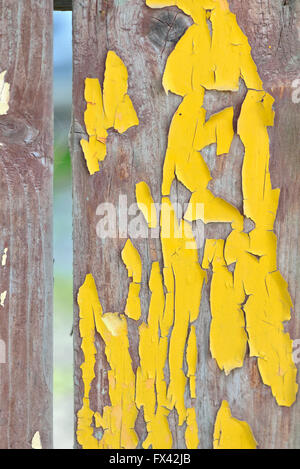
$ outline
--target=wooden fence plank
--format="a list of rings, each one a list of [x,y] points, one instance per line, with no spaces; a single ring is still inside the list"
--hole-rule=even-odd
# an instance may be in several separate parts
[[[0,448],[31,448],[32,437],[39,431],[43,448],[51,448],[52,444],[52,295],[53,283],[52,264],[52,165],[53,161],[52,98],[52,23],[53,5],[51,0],[30,0],[26,1],[0,0],[0,72],[6,71],[5,80],[10,86],[9,108],[6,115],[0,115],[0,207],[1,221],[0,254],[7,254],[0,266],[0,292],[7,291],[3,307],[0,307],[0,338],[6,346],[5,363],[0,363]]]
[[[160,202],[162,170],[170,121],[181,99],[171,93],[166,97],[162,87],[162,76],[167,58],[183,33],[191,23],[191,19],[176,8],[150,9],[141,0],[120,0],[113,2],[90,0],[73,0],[73,125],[71,137],[73,176],[74,301],[75,397],[75,424],[77,413],[82,406],[83,386],[80,366],[83,360],[76,295],[88,272],[93,274],[104,311],[124,312],[128,282],[126,270],[120,255],[127,238],[101,239],[97,237],[96,226],[99,218],[96,213],[99,203],[108,202],[118,206],[120,195],[126,194],[128,206],[135,201],[135,183],[145,180],[151,188],[154,201]],[[280,187],[282,191],[275,231],[278,237],[278,265],[288,283],[295,311],[287,328],[294,340],[300,337],[299,307],[300,301],[296,286],[299,273],[300,257],[298,237],[299,223],[299,162],[297,158],[297,135],[299,127],[299,105],[292,101],[292,83],[299,75],[298,32],[300,13],[296,2],[257,0],[250,3],[245,0],[230,0],[230,8],[237,16],[237,21],[248,38],[265,87],[275,98],[276,119],[274,128],[270,130],[271,144],[271,174],[273,187]],[[197,329],[197,337],[199,350],[197,384],[198,394],[196,404],[201,448],[211,448],[213,441],[213,425],[222,399],[229,400],[233,415],[249,423],[261,448],[300,448],[299,418],[300,404],[299,400],[290,408],[278,407],[269,389],[263,385],[257,370],[256,359],[247,357],[243,369],[234,370],[227,378],[218,368],[209,351],[209,330],[211,318],[209,303],[209,284],[204,287]],[[130,128],[123,136],[108,130],[107,157],[101,164],[100,172],[89,176],[79,141],[86,136],[84,113],[86,105],[84,98],[84,81],[86,77],[97,78],[103,83],[105,59],[108,50],[114,50],[126,65],[129,75],[129,93],[140,120],[139,126]],[[241,173],[244,147],[236,136],[228,158],[217,161],[209,151],[204,155],[213,176],[212,188],[216,194],[226,198],[242,210]],[[104,406],[109,404],[107,372],[109,368],[101,338],[96,336],[97,353],[94,379],[90,394],[91,408],[101,413]],[[143,267],[142,290],[142,318],[146,320],[149,301],[148,283],[151,261],[162,259],[160,241],[140,239],[133,241],[141,256]],[[206,99],[212,113],[234,103],[240,105],[244,97],[244,91],[235,94],[228,92],[209,92]],[[134,321],[128,320],[130,348],[134,371],[139,363],[137,326]],[[225,238],[231,230],[228,224],[210,224],[205,227],[205,238]],[[178,426],[174,411],[169,420],[175,448],[184,447],[184,429]],[[189,196],[178,182],[173,198],[186,202]],[[145,422],[140,414],[136,428],[141,443],[145,436]],[[75,446],[80,447],[75,436]]]

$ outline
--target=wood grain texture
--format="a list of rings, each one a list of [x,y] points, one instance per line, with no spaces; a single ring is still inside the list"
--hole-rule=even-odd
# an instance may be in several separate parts
[[[52,292],[53,286],[52,263],[52,165],[53,161],[52,102],[52,22],[53,6],[51,0],[30,0],[26,1],[0,0],[0,71],[7,70],[6,79],[10,84],[11,90],[8,114],[0,116],[0,212],[1,220],[0,253],[8,247],[6,266],[0,266],[0,291],[7,290],[7,296],[4,307],[0,310],[0,338],[6,343],[6,364],[0,364],[0,448],[31,448],[32,437],[39,430],[43,448],[51,448],[52,444]]]
[[[94,276],[104,311],[124,311],[128,284],[127,274],[120,255],[127,238],[101,240],[96,236],[97,207],[102,201],[118,205],[119,194],[127,194],[129,205],[135,201],[135,183],[144,180],[150,185],[155,203],[160,201],[162,170],[170,121],[181,99],[174,95],[165,96],[161,83],[166,59],[192,20],[176,8],[150,9],[141,0],[120,0],[113,2],[102,0],[74,0],[73,5],[74,72],[73,93],[73,127],[71,135],[73,174],[74,280],[75,414],[81,406],[83,390],[80,367],[83,357],[80,347],[76,295],[87,273],[91,272]],[[300,183],[297,147],[300,119],[299,105],[292,103],[292,81],[300,76],[299,41],[300,11],[296,2],[257,0],[230,0],[230,5],[249,41],[265,87],[276,99],[276,126],[270,130],[271,144],[271,174],[273,185],[282,189],[276,227],[278,242],[278,265],[288,283],[295,308],[292,321],[286,326],[293,339],[300,338],[300,300],[296,285],[299,277],[300,254],[298,236],[300,223],[299,202]],[[219,371],[209,352],[209,337],[210,317],[209,284],[204,288],[197,328],[199,356],[197,382],[197,417],[200,430],[200,448],[212,448],[213,427],[217,411],[223,398],[228,400],[234,416],[250,423],[260,448],[300,448],[300,399],[289,409],[278,407],[271,395],[270,389],[263,385],[257,369],[256,359],[247,358],[243,369],[234,371],[227,377]],[[109,130],[107,155],[99,173],[89,176],[79,143],[79,139],[86,136],[84,121],[84,78],[96,77],[103,81],[105,57],[110,48],[122,58],[129,71],[129,92],[141,123],[121,136]],[[213,175],[211,186],[214,192],[242,209],[241,174],[244,147],[236,136],[227,158],[216,158],[213,146],[203,153]],[[102,411],[103,406],[109,404],[106,360],[102,340],[97,337],[97,351],[96,374],[91,393],[92,409]],[[143,265],[142,310],[145,320],[149,301],[148,283],[151,261],[161,258],[160,240],[140,240],[133,241],[141,254]],[[234,103],[239,108],[244,96],[242,87],[238,93],[207,92],[205,105],[212,113]],[[135,369],[139,362],[136,324],[129,320],[129,337]],[[205,237],[226,237],[231,228],[224,224],[210,224],[205,227]],[[173,411],[169,417],[176,449],[184,446],[184,430],[176,426],[176,416]],[[188,193],[181,184],[174,185],[173,199],[187,200]],[[145,435],[145,426],[141,414],[137,424],[137,432],[142,440]]]

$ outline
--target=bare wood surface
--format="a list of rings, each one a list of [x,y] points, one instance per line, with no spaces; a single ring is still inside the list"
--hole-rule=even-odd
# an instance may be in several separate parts
[[[74,299],[75,395],[75,416],[82,403],[83,390],[80,367],[83,357],[80,347],[76,295],[87,273],[91,272],[94,276],[104,311],[124,311],[128,285],[127,274],[120,255],[126,239],[102,240],[96,236],[97,206],[103,202],[111,202],[117,206],[120,193],[128,196],[128,205],[135,201],[135,183],[145,181],[150,185],[155,203],[160,201],[162,169],[170,121],[180,101],[176,95],[165,96],[161,83],[166,59],[185,30],[192,21],[176,8],[152,9],[146,7],[144,1],[132,0],[113,2],[90,0],[74,0],[74,32],[73,132],[71,136],[73,176]],[[282,188],[276,227],[278,242],[278,265],[289,286],[295,309],[292,319],[287,327],[293,339],[300,338],[300,299],[297,287],[300,259],[298,232],[300,223],[299,202],[300,183],[297,144],[300,120],[299,105],[292,103],[292,81],[299,76],[299,8],[296,2],[257,0],[230,0],[230,5],[249,41],[265,87],[276,99],[276,126],[270,131],[271,143],[271,174],[273,186]],[[200,448],[212,448],[214,420],[222,399],[229,401],[233,415],[250,423],[260,448],[300,448],[299,418],[300,414],[300,399],[290,408],[279,407],[271,395],[270,389],[263,385],[257,369],[256,359],[247,358],[243,369],[233,371],[228,377],[220,372],[209,351],[209,329],[211,317],[209,306],[209,283],[204,289],[197,328],[199,357],[197,383],[197,417],[200,430]],[[86,77],[96,77],[103,81],[105,57],[110,48],[122,58],[129,71],[129,92],[140,120],[140,126],[129,129],[122,137],[109,130],[106,160],[102,163],[100,173],[89,176],[79,142],[80,138],[86,137],[84,122],[84,81]],[[229,155],[221,161],[207,151],[205,157],[213,176],[212,188],[215,194],[222,196],[242,209],[241,176],[243,149],[240,140],[236,136]],[[97,348],[96,377],[92,385],[91,404],[94,410],[102,411],[103,406],[109,404],[106,360],[103,344],[98,337]],[[134,240],[135,244],[141,254],[143,265],[143,294],[142,299],[143,319],[146,318],[149,295],[146,287],[154,250],[161,261],[160,241]],[[214,112],[234,103],[240,105],[244,96],[242,90],[234,96],[230,93],[211,92],[207,94],[207,103]],[[129,320],[129,335],[134,366],[138,365],[137,330],[133,322]],[[225,237],[229,231],[226,225],[212,224],[205,227],[205,237]],[[184,431],[176,426],[176,417],[173,413],[170,420],[176,448],[184,447]],[[145,435],[145,425],[141,417],[136,428],[141,440]],[[188,196],[179,183],[174,197],[183,200]]]
[[[0,448],[31,448],[31,442],[35,433],[39,431],[43,448],[51,448],[52,444],[52,292],[53,286],[52,263],[52,163],[53,157],[52,138],[52,22],[53,6],[51,0],[30,0],[26,1],[0,0],[0,72],[7,70],[5,79],[10,85],[10,97],[8,114],[0,116],[0,213],[1,219],[0,256],[7,247],[7,265],[0,265],[0,289],[7,292],[4,306],[0,308],[0,338],[6,345],[5,363],[0,364]]]

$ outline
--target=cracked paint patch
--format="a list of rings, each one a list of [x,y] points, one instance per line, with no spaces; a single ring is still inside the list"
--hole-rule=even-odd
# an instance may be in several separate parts
[[[138,439],[134,429],[135,420],[138,412],[134,402],[135,388],[135,376],[132,369],[128,338],[126,317],[117,313],[108,313],[104,314],[99,299],[93,275],[88,274],[78,293],[78,301],[80,313],[80,335],[82,339],[81,347],[84,355],[84,361],[81,366],[84,391],[83,404],[77,415],[77,439],[83,449],[104,449],[123,448],[128,449],[137,447]],[[108,373],[109,387],[109,393],[111,405],[104,407],[102,416],[98,411],[93,411],[90,407],[90,391],[95,374],[94,370],[96,350],[95,345],[95,335],[96,331],[101,336],[105,343],[105,352],[110,368]],[[94,426],[99,427],[103,430],[103,437],[99,441],[94,435]]]
[[[0,115],[6,115],[9,109],[10,88],[10,84],[6,82],[5,81],[5,76],[7,72],[8,71],[4,71],[0,73]]]
[[[296,381],[297,371],[292,359],[292,342],[289,335],[284,330],[283,322],[289,320],[292,304],[286,283],[277,269],[276,254],[276,237],[273,231],[280,191],[272,188],[269,169],[270,150],[267,127],[274,123],[273,98],[263,90],[263,85],[251,55],[251,49],[246,37],[238,26],[235,15],[231,13],[226,0],[179,0],[167,1],[146,0],[147,6],[158,7],[175,5],[193,18],[194,23],[178,42],[167,61],[163,78],[163,84],[166,92],[170,91],[183,97],[171,123],[163,172],[162,195],[169,195],[175,176],[192,194],[184,219],[191,222],[200,218],[204,223],[221,222],[231,222],[232,231],[225,243],[221,240],[207,240],[203,266],[208,269],[211,263],[213,270],[210,298],[213,319],[210,334],[212,355],[226,374],[243,364],[247,339],[250,347],[250,355],[258,357],[258,367],[264,383],[270,386],[279,405],[290,406],[295,401],[298,388]],[[207,187],[211,177],[209,170],[200,153],[203,148],[212,143],[217,143],[217,155],[228,153],[233,137],[233,108],[227,108],[206,120],[206,111],[203,106],[204,89],[237,91],[242,78],[248,90],[238,121],[238,133],[245,147],[245,153],[242,172],[243,214],[235,207],[212,193]],[[252,220],[256,226],[249,235],[244,232],[244,215]],[[226,339],[220,336],[220,323],[228,332]],[[227,266],[236,262],[234,273],[230,273]],[[207,20],[208,16],[212,28],[210,32]],[[197,206],[202,206],[204,210],[197,211]],[[222,305],[219,298],[225,298]],[[226,307],[226,315],[221,313]]]
[[[254,437],[251,429],[248,423],[232,417],[229,405],[224,399],[217,415],[214,430],[214,438],[213,445],[214,449],[256,449],[257,444]]]
[[[31,443],[32,449],[42,449],[42,445],[39,431],[37,431],[34,435]]]
[[[81,367],[84,386],[83,406],[78,412],[77,431],[78,442],[84,448],[136,448],[139,442],[135,427],[139,409],[143,411],[147,434],[142,444],[144,448],[172,448],[174,444],[168,420],[171,411],[175,411],[179,426],[185,425],[186,448],[197,448],[200,442],[195,403],[197,396],[196,378],[198,359],[196,324],[199,314],[202,290],[208,269],[212,269],[210,300],[212,318],[210,332],[210,350],[220,369],[229,374],[233,369],[242,367],[248,342],[251,356],[256,357],[263,382],[270,387],[279,405],[290,406],[295,401],[298,388],[290,336],[284,330],[284,322],[289,320],[292,304],[287,285],[277,268],[277,240],[273,229],[278,207],[279,189],[272,189],[269,167],[270,155],[268,129],[274,122],[273,98],[265,91],[251,55],[251,48],[226,0],[147,0],[145,4],[154,8],[175,5],[193,18],[194,23],[181,38],[168,58],[163,78],[164,88],[183,98],[171,122],[163,170],[160,234],[163,262],[161,268],[158,262],[152,262],[149,284],[151,296],[147,320],[139,322],[139,363],[136,373],[133,372],[128,336],[127,318],[141,321],[140,291],[142,279],[142,264],[140,255],[129,239],[120,253],[131,280],[124,314],[103,313],[93,276],[89,273],[79,291],[80,331],[84,360]],[[238,91],[240,79],[244,81],[248,90],[240,112],[237,132],[245,148],[242,175],[243,211],[212,193],[208,188],[211,174],[200,152],[209,145],[216,144],[217,157],[229,153],[234,134],[233,121],[234,110],[231,106],[209,117],[203,103],[205,90]],[[103,102],[100,83],[94,79],[86,79],[87,110],[85,117],[88,135],[105,158],[106,129],[113,127],[122,132],[135,118],[127,98],[127,69],[113,53],[108,55],[104,83]],[[214,448],[256,448],[256,443],[249,425],[232,417],[228,403],[223,401],[215,423]],[[104,406],[103,413],[90,408],[89,394],[95,375],[96,333],[103,339],[108,364],[110,406]],[[206,239],[202,265],[199,261],[197,247],[192,228],[192,222],[199,219],[206,223],[230,223],[232,230],[227,239]],[[183,219],[178,219],[169,197],[175,177],[192,193]],[[151,212],[153,201],[150,188],[144,181],[136,185],[136,201],[150,228],[158,225]],[[89,163],[93,172],[99,170],[97,150]],[[248,234],[244,230],[245,217],[251,219],[254,227]],[[94,435],[95,426],[103,430],[99,440]],[[118,115],[128,105],[121,125]]]
[[[103,97],[100,83],[97,78],[86,78],[85,83],[85,99],[87,106],[84,116],[85,125],[89,140],[81,139],[80,143],[84,154],[90,175],[99,171],[99,163],[105,159],[106,155],[106,148],[107,130],[112,127],[120,133],[124,133],[128,128],[140,124],[131,100],[127,93],[128,85],[128,74],[126,66],[114,51],[108,51],[106,60],[105,73],[103,88]]]
[[[207,270],[211,263],[213,271],[210,292],[210,304],[212,319],[210,329],[210,348],[212,356],[217,362],[220,369],[225,371],[227,376],[232,369],[243,367],[244,358],[246,353],[247,337],[245,326],[244,314],[241,308],[243,297],[243,291],[240,291],[235,283],[233,274],[229,271],[224,258],[224,239],[206,239],[202,266]]]
[[[150,273],[149,286],[151,293],[151,297],[147,323],[142,323],[139,329],[139,345],[140,365],[137,371],[136,396],[137,408],[144,408],[144,417],[147,429],[147,437],[143,443],[143,448],[149,448],[158,449],[163,447],[167,449],[172,447],[172,437],[167,418],[172,407],[171,403],[167,396],[167,385],[164,374],[164,368],[167,360],[168,346],[168,338],[161,336],[160,332],[164,318],[163,319],[165,302],[162,278],[158,262],[153,262]]]

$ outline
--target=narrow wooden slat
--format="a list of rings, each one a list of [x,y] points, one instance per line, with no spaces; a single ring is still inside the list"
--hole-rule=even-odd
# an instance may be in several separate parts
[[[0,254],[7,248],[7,260],[5,265],[0,264],[0,289],[7,292],[4,306],[0,308],[0,339],[5,343],[6,349],[5,363],[0,364],[0,448],[31,448],[32,437],[39,432],[44,449],[52,447],[52,289],[53,285],[52,270],[52,190],[53,137],[52,122],[52,23],[53,5],[51,0],[30,0],[26,1],[0,0],[0,72],[7,70],[5,80],[11,85],[8,115],[0,115],[0,215],[1,219]]]
[[[78,326],[79,322],[76,295],[88,272],[93,274],[104,311],[124,311],[128,283],[126,270],[119,255],[127,238],[101,240],[96,236],[97,206],[104,201],[118,206],[119,194],[127,195],[129,205],[135,201],[135,183],[145,180],[151,188],[155,203],[160,201],[162,169],[170,121],[180,101],[179,97],[172,94],[165,95],[161,82],[166,59],[191,21],[177,8],[147,9],[144,1],[134,0],[111,2],[91,0],[73,0],[74,77],[73,82],[73,126],[71,138],[73,175],[74,303],[75,391],[75,417],[82,404],[83,388],[80,366],[83,360]],[[298,38],[297,27],[300,17],[296,2],[257,0],[230,0],[230,6],[243,30],[248,37],[264,86],[276,99],[276,126],[270,130],[271,144],[271,174],[273,186],[281,188],[281,197],[276,226],[278,241],[278,265],[284,277],[288,282],[295,312],[287,328],[293,339],[300,338],[300,300],[297,288],[300,260],[298,233],[300,224],[299,203],[299,158],[297,159],[297,137],[300,117],[299,106],[292,101],[292,83],[299,74]],[[197,329],[199,349],[199,361],[197,381],[197,406],[201,448],[212,448],[214,420],[222,399],[229,399],[233,415],[249,423],[261,448],[296,448],[300,446],[300,432],[297,420],[300,409],[299,396],[292,408],[279,408],[271,394],[270,389],[263,385],[257,369],[256,359],[247,358],[243,369],[236,370],[227,377],[218,368],[209,351],[209,328],[210,327],[209,283],[204,289]],[[102,84],[107,50],[113,50],[121,57],[128,69],[129,77],[129,92],[140,120],[140,126],[129,129],[122,137],[109,130],[106,159],[101,165],[100,173],[89,176],[79,142],[86,134],[84,122],[84,81],[86,77],[98,78]],[[208,163],[212,172],[214,192],[242,208],[241,175],[243,147],[237,136],[229,156],[219,164],[212,154]],[[96,342],[98,352],[95,370],[96,375],[90,395],[93,410],[102,412],[103,406],[109,404],[107,372],[108,367],[101,338],[97,337]],[[161,260],[160,241],[134,240],[141,255],[143,266],[143,293],[142,298],[143,320],[146,316],[149,296],[147,289],[153,250],[157,251],[157,259]],[[242,94],[211,92],[209,98],[212,109],[219,110],[233,102],[242,102]],[[134,368],[138,363],[138,333],[133,321],[129,321],[129,334]],[[228,227],[214,224],[205,228],[205,237],[224,238],[228,233]],[[176,426],[176,415],[170,423],[176,447],[183,447],[184,431]],[[145,436],[144,425],[140,420],[136,427],[141,439]],[[178,184],[178,199],[183,200],[187,195]]]

